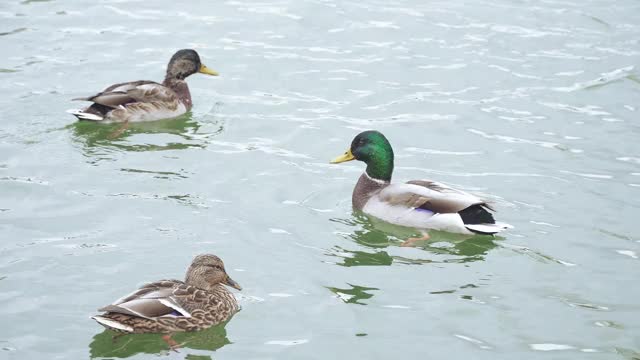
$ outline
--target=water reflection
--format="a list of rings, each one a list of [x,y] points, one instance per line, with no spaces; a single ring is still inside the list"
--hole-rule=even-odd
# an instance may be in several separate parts
[[[99,156],[104,155],[104,149],[110,149],[139,152],[147,151],[178,150],[192,148],[205,148],[210,138],[222,132],[224,128],[222,121],[215,121],[204,123],[200,123],[194,120],[191,112],[180,117],[173,119],[136,123],[131,123],[125,129],[122,124],[99,124],[88,121],[78,121],[66,127],[72,131],[74,142],[82,145],[86,156]]]
[[[383,251],[376,252],[354,251],[343,249],[339,247],[334,248],[336,255],[343,257],[343,262],[338,265],[349,267],[354,266],[388,266],[392,264],[394,260],[387,252]]]
[[[108,330],[104,330],[103,332],[95,335],[90,345],[90,352],[91,358],[125,358],[142,353],[153,354],[167,353],[169,350],[167,343],[163,341],[161,334],[131,334],[123,335],[113,338],[118,333]],[[183,353],[188,349],[214,351],[226,345],[231,343],[226,336],[225,323],[199,332],[189,333],[176,333],[172,337],[181,347],[179,351]],[[197,358],[208,359],[211,357],[206,356],[189,354],[186,358]]]
[[[352,219],[331,219],[334,221],[357,228],[351,232],[343,235],[356,243],[374,251],[350,250],[336,246],[330,251],[330,255],[342,258],[341,266],[388,266],[395,262],[405,264],[446,263],[463,263],[482,260],[489,251],[497,246],[496,241],[501,238],[489,236],[455,234],[438,231],[429,231],[430,240],[416,243],[415,247],[437,256],[433,259],[414,259],[392,255],[385,251],[379,250],[393,246],[398,246],[407,238],[421,236],[416,229],[397,226],[357,212]]]
[[[326,287],[334,293],[342,300],[346,303],[356,304],[363,305],[367,305],[359,301],[369,299],[374,296],[366,291],[376,290],[380,290],[377,288],[364,287],[356,285],[348,284],[352,288],[348,289],[344,289],[332,287]]]

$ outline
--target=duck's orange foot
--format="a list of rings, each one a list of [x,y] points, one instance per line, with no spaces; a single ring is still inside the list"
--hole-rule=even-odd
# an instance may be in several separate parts
[[[112,140],[117,138],[120,136],[128,129],[129,125],[129,121],[127,120],[123,122],[123,123],[119,128],[112,132],[108,135],[108,139]]]
[[[171,338],[171,335],[166,335],[162,336],[162,338],[169,346],[170,350],[177,352],[180,347],[180,345]]]
[[[126,334],[122,333],[117,333],[112,336],[112,343],[115,344],[118,340],[118,339]]]
[[[410,238],[399,245],[402,247],[414,247],[417,242],[429,240],[430,238],[431,237],[427,234],[429,233],[424,233],[422,237],[416,238]]]

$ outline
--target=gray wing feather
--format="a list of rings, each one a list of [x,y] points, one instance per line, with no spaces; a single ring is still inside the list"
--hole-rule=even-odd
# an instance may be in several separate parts
[[[394,184],[387,187],[380,192],[380,199],[392,205],[404,206],[410,208],[423,208],[436,213],[455,213],[475,204],[485,204],[485,202],[473,195],[450,187],[440,183],[426,180],[413,180],[403,184]]]
[[[175,310],[185,315],[190,315],[187,311],[183,309],[173,296],[176,288],[184,284],[181,280],[164,280],[145,285],[133,293],[115,301],[114,303],[99,309],[99,311],[113,312],[136,316],[149,319],[171,314]]]
[[[165,315],[171,313],[174,309],[165,305],[157,299],[138,299],[117,305],[109,305],[100,309],[100,311],[111,312],[126,314],[149,319]]]
[[[135,102],[174,101],[177,97],[174,91],[156,82],[143,80],[132,82],[115,84],[107,88],[103,91],[95,95],[82,98],[76,98],[71,100],[78,100],[89,101],[113,108],[116,108],[122,105]]]

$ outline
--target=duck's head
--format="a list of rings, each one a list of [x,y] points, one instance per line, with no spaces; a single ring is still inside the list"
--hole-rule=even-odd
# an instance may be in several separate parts
[[[337,157],[330,162],[335,164],[353,160],[364,161],[367,165],[366,173],[372,178],[385,181],[390,181],[393,170],[394,162],[394,156],[392,148],[389,142],[383,134],[374,130],[368,130],[360,133],[354,138],[349,149],[344,154]]]
[[[223,284],[234,288],[238,290],[242,289],[240,285],[229,277],[224,268],[224,264],[220,258],[211,254],[202,254],[195,257],[187,271],[185,282],[189,285],[195,286],[202,289],[208,290],[219,284]]]
[[[177,79],[182,80],[191,75],[197,73],[201,73],[214,76],[220,75],[215,71],[207,67],[201,63],[199,55],[195,50],[189,49],[184,49],[176,52],[169,61],[167,68],[166,79]]]

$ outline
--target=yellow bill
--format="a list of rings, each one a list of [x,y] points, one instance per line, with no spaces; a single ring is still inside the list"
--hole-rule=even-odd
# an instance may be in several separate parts
[[[335,164],[350,161],[355,159],[350,149],[349,148],[344,154],[337,157],[330,161],[332,162],[329,163]]]
[[[219,73],[207,67],[203,64],[202,63],[198,72],[201,73],[214,76],[218,76],[219,74]]]

